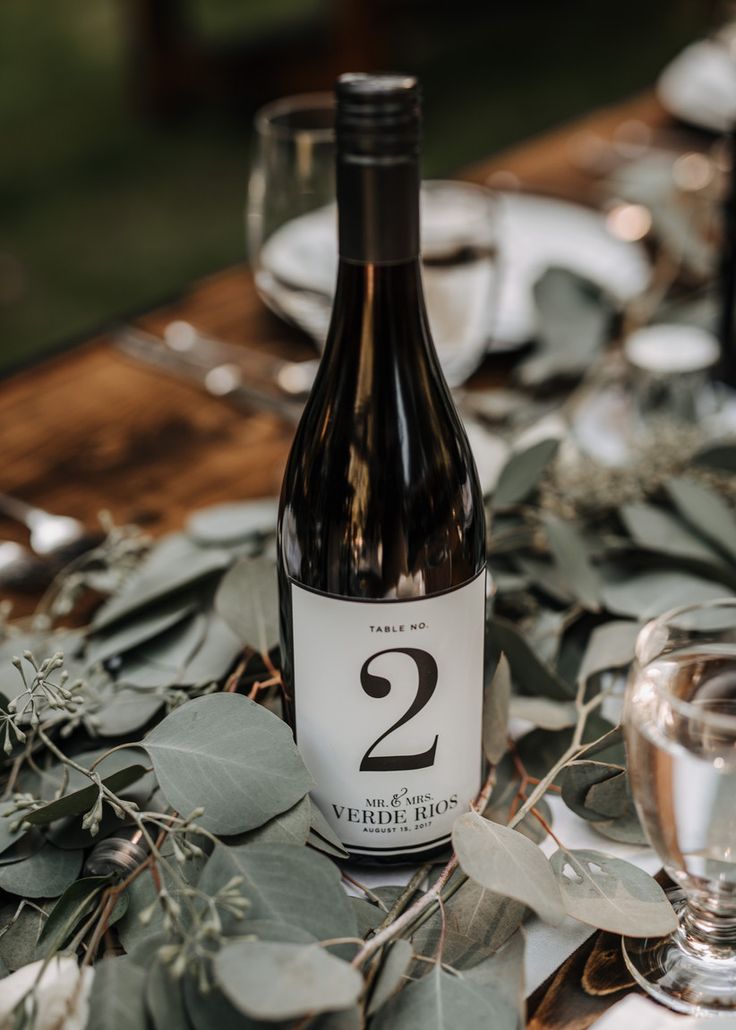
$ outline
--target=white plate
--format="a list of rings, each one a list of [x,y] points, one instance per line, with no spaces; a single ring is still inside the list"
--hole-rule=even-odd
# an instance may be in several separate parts
[[[719,133],[727,131],[736,123],[736,53],[724,40],[713,39],[699,41],[687,47],[665,68],[658,81],[657,88],[658,97],[663,105],[671,114],[691,124]]]
[[[623,241],[610,234],[603,215],[582,206],[551,198],[526,193],[499,193],[499,218],[498,237],[500,285],[495,310],[491,315],[490,350],[501,350],[519,346],[535,336],[537,326],[533,290],[534,282],[550,267],[564,267],[590,279],[620,305],[628,302],[644,290],[650,278],[650,266],[642,244]],[[260,266],[282,282],[329,297],[333,293],[337,267],[335,205],[330,205],[291,221],[273,233],[261,251]],[[429,293],[429,280],[424,286]]]

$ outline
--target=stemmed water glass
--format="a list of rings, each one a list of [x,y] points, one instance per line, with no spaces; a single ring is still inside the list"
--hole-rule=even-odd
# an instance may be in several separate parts
[[[337,270],[337,233],[335,191],[334,101],[330,94],[306,94],[276,101],[261,109],[255,117],[256,149],[248,190],[247,215],[248,250],[259,296],[277,314],[307,331],[320,350],[327,334]],[[496,195],[483,186],[451,180],[432,180],[422,183],[421,206],[424,287],[429,319],[440,362],[450,386],[463,382],[481,362],[489,347],[498,288],[497,240],[499,229]]]
[[[625,705],[625,726],[631,787],[641,822],[665,869],[677,886],[671,896],[680,926],[668,937],[624,941],[624,958],[635,980],[650,994],[673,1009],[696,1015],[736,1015],[736,599],[730,598],[677,609],[649,622],[639,635]]]

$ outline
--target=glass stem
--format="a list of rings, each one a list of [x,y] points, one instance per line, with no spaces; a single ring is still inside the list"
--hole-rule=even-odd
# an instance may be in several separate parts
[[[731,903],[724,904],[721,899],[710,899],[689,897],[680,919],[680,927],[678,933],[683,939],[683,943],[688,949],[701,953],[706,950],[711,956],[715,950],[730,955],[736,951],[736,907]]]

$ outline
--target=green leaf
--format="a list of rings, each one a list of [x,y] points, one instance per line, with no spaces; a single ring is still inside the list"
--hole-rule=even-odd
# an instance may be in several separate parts
[[[186,1005],[187,1015],[194,1030],[256,1030],[287,1030],[282,1024],[274,1023],[266,1024],[249,1020],[231,1004],[215,983],[206,993],[199,990],[197,983],[190,975],[183,979],[183,989]]]
[[[491,681],[486,684],[484,691],[482,727],[483,748],[487,761],[492,765],[496,765],[507,749],[509,706],[511,694],[511,676],[508,661],[502,652]]]
[[[598,785],[616,781],[624,792],[624,802],[626,790],[626,773],[620,766],[589,760],[578,760],[567,765],[560,775],[563,802],[576,814],[589,821],[597,821],[603,818],[613,818],[623,814],[626,807],[625,803],[618,812],[592,810],[589,805],[588,798],[589,792]]]
[[[216,846],[203,871],[199,885],[205,893],[214,894],[235,875],[244,878],[240,890],[250,903],[246,919],[273,920],[300,927],[321,940],[337,937],[358,936],[355,916],[342,886],[339,871],[333,863],[310,849],[281,844],[250,844],[240,847]],[[244,923],[229,919],[225,914],[223,922],[228,931],[243,932]]]
[[[621,519],[634,542],[642,548],[672,556],[712,563],[718,560],[718,555],[697,536],[688,529],[673,513],[644,502],[633,502],[624,506],[620,510]]]
[[[145,726],[165,704],[164,696],[124,688],[116,691],[113,700],[95,713],[94,729],[101,737],[116,737],[135,732]]]
[[[279,613],[276,568],[273,558],[266,556],[255,558],[246,558],[234,565],[224,577],[219,586],[215,599],[215,608],[241,641],[262,653],[267,653],[279,643]]]
[[[187,533],[198,543],[207,546],[218,544],[225,546],[237,544],[245,540],[275,532],[278,512],[278,498],[267,497],[241,502],[219,504],[196,511],[189,519],[186,526]]]
[[[413,960],[414,955],[411,943],[398,937],[386,950],[385,955],[371,993],[367,1011],[369,1017],[375,1014],[399,989],[402,985],[406,974]]]
[[[163,538],[150,553],[142,565],[126,582],[123,588],[101,607],[93,620],[92,627],[95,632],[105,629],[136,611],[224,570],[233,560],[229,552],[215,548],[200,548],[183,534],[172,534]]]
[[[557,730],[576,725],[577,721],[577,710],[574,701],[557,701],[542,697],[515,696],[511,699],[510,708],[510,716],[527,720],[539,728],[550,730]]]
[[[592,827],[603,836],[611,840],[622,843],[638,845],[647,845],[649,841],[642,828],[635,810],[633,810],[616,819],[605,820],[591,823]]]
[[[468,979],[451,975],[435,965],[434,969],[424,977],[411,983],[392,998],[376,1014],[371,1024],[371,1030],[463,1030],[472,1028],[491,1027],[495,1030],[516,1030],[518,1016],[512,1025],[500,1019],[496,997],[481,986]]]
[[[541,695],[563,701],[574,698],[575,692],[573,687],[562,680],[555,671],[544,664],[532,650],[513,624],[499,617],[494,617],[490,625],[490,639],[495,645],[499,652],[503,652],[507,657],[515,683],[520,692],[535,697]]]
[[[722,496],[708,488],[687,478],[672,479],[665,487],[681,515],[710,541],[733,560],[736,560],[736,517]]]
[[[386,910],[362,897],[354,897],[350,896],[350,903],[356,916],[357,928],[357,935],[363,939],[382,922],[386,915]]]
[[[0,856],[21,838],[27,831],[20,829],[20,825],[15,829],[11,829],[16,823],[20,824],[23,820],[19,818],[12,801],[9,801],[0,803]]]
[[[728,472],[736,472],[736,445],[729,442],[723,442],[706,446],[697,452],[692,460],[695,465],[713,468]]]
[[[343,858],[348,858],[349,854],[326,819],[316,803],[312,802],[311,811],[311,831],[309,841],[309,845],[323,851],[332,857]]]
[[[123,654],[149,641],[173,627],[192,613],[195,607],[194,599],[173,597],[143,617],[134,615],[118,623],[115,629],[109,632],[94,632],[90,638],[86,654],[87,663],[91,666]]]
[[[305,795],[295,806],[276,816],[255,830],[249,832],[227,840],[228,847],[246,844],[264,844],[279,843],[295,845],[304,845],[309,835],[312,813],[312,806],[309,795]]]
[[[518,554],[513,557],[514,562],[527,577],[535,587],[555,602],[564,605],[569,605],[573,603],[574,597],[567,582],[556,565],[548,561],[534,558],[524,555]]]
[[[242,643],[221,617],[213,611],[209,616],[203,641],[187,664],[180,678],[180,682],[197,685],[220,681],[230,670],[236,659],[242,652]]]
[[[558,850],[552,856],[550,863],[559,883],[565,908],[571,916],[590,925],[613,933],[637,937],[656,937],[665,935],[676,929],[678,922],[674,911],[663,890],[650,875],[632,864],[593,850]]]
[[[590,611],[596,612],[600,610],[600,583],[599,578],[588,557],[585,542],[572,524],[550,514],[544,514],[541,520],[545,528],[549,545],[559,572],[580,604]]]
[[[445,919],[443,953],[444,961],[456,968],[465,970],[476,965],[497,951],[519,928],[527,911],[525,904],[485,888],[468,879],[445,903]],[[412,942],[417,953],[427,957],[435,954],[443,935],[442,914],[438,911],[412,935]]]
[[[58,849],[47,843],[41,850],[21,861],[0,867],[0,888],[8,893],[31,899],[58,897],[77,877],[81,869],[83,858],[83,852]]]
[[[170,970],[158,959],[152,965],[148,971],[145,983],[145,1003],[154,1030],[189,1030],[190,1025],[187,1015],[181,979],[172,977]]]
[[[676,607],[717,599],[726,596],[733,596],[733,591],[722,585],[682,572],[668,570],[641,573],[606,585],[603,590],[604,605],[611,613],[642,619],[649,619]]]
[[[215,833],[235,834],[254,829],[296,804],[311,788],[312,783],[286,724],[249,699],[229,692],[196,698],[176,709],[148,733],[142,744],[150,755],[161,790],[169,804],[183,815],[202,805],[206,809],[199,821],[203,827]]]
[[[83,814],[91,808],[97,798],[98,790],[95,785],[91,785],[66,795],[26,815],[24,820],[34,825],[46,825],[59,819]],[[142,778],[147,771],[145,766],[137,764],[113,773],[101,781],[105,786],[116,793]]]
[[[43,908],[50,906],[50,902],[40,904],[41,912],[24,902],[19,903],[18,898],[11,898],[0,908],[0,959],[11,972],[33,961],[36,957],[35,953],[37,940],[46,918]]]
[[[125,957],[104,959],[96,965],[89,1001],[89,1017],[85,1030],[141,1030],[147,1026],[145,999],[146,972]]]
[[[501,473],[493,496],[494,506],[504,507],[518,504],[527,499],[537,485],[547,466],[555,455],[559,446],[558,439],[545,439],[521,452],[513,453]]]
[[[508,1012],[509,1030],[517,1025],[510,1021],[515,1017],[521,1027],[526,1025],[525,982],[525,947],[526,943],[523,929],[519,927],[500,949],[477,965],[465,971],[465,978],[495,991],[501,1003],[500,1008],[505,1008],[504,1017]]]
[[[591,677],[607,670],[627,667],[634,656],[634,649],[640,626],[636,622],[625,620],[612,620],[595,628],[590,636],[578,674],[578,682],[587,682]]]
[[[101,892],[111,881],[106,877],[89,877],[75,881],[67,888],[51,910],[38,939],[39,946],[45,945],[43,954],[52,953],[60,949],[72,933],[82,918],[91,910],[96,899]]]
[[[559,888],[548,862],[538,847],[517,831],[488,821],[473,811],[459,816],[453,827],[453,844],[460,866],[467,875],[482,887],[522,902],[534,910],[544,921],[554,924],[561,922],[565,913]]]
[[[338,1011],[351,1005],[358,999],[363,987],[362,976],[347,963],[335,957],[317,945],[304,945],[246,940],[227,945],[216,954],[214,961],[215,976],[223,992],[238,1009],[251,1018],[269,1020],[284,1020],[312,1012]]]

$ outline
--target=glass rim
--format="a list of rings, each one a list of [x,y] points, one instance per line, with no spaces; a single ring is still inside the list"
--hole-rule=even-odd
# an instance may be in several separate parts
[[[658,629],[666,630],[670,622],[679,616],[698,611],[714,611],[720,609],[732,609],[736,615],[736,597],[732,596],[697,602],[671,609],[648,621],[639,631],[635,645],[634,654],[636,663],[643,669],[667,655],[676,652],[676,647],[670,652],[662,650],[646,660],[642,660],[640,649],[646,643],[646,639]],[[662,683],[650,684],[659,697],[678,713],[699,722],[736,733],[736,716],[704,709],[696,703],[677,697]],[[733,655],[736,664],[736,648]],[[736,631],[736,617],[733,626]]]
[[[317,91],[307,93],[295,94],[273,100],[260,107],[255,113],[253,123],[258,134],[264,137],[271,136],[287,140],[293,139],[299,136],[308,137],[317,142],[333,142],[335,135],[334,127],[295,128],[275,124],[274,119],[282,115],[299,112],[334,109],[335,103],[334,95],[328,91]]]

